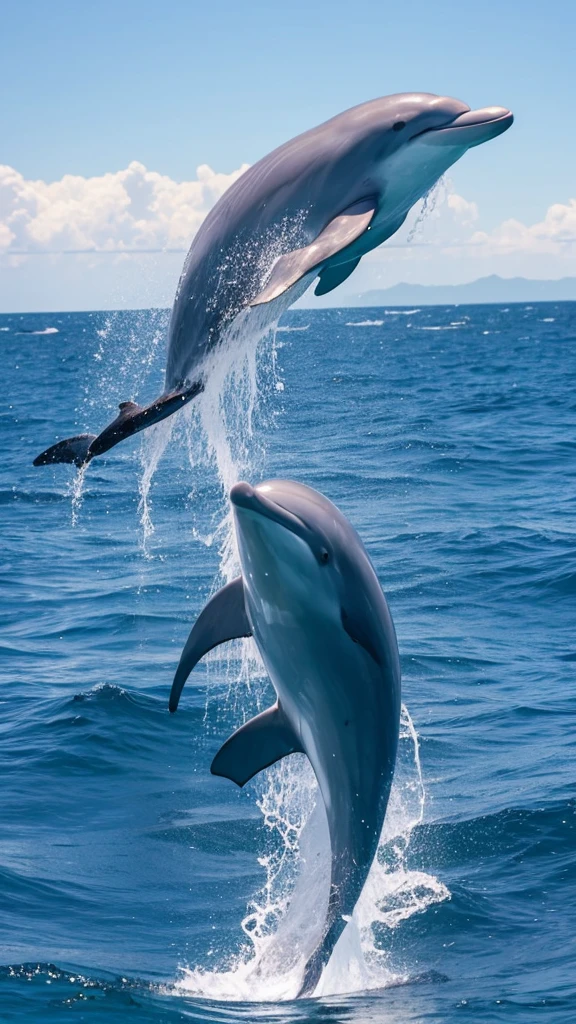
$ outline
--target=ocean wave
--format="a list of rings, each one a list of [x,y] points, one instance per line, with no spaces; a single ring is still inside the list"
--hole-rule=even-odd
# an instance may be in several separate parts
[[[49,504],[65,502],[68,503],[69,500],[65,492],[60,493],[53,491],[42,491],[38,490],[30,491],[25,491],[14,486],[8,490],[0,490],[0,505],[8,505],[14,502],[23,502],[33,504]]]

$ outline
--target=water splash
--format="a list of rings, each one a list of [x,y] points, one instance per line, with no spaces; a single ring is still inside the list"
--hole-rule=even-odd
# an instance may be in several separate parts
[[[84,499],[84,486],[86,473],[89,463],[85,463],[78,468],[74,476],[70,482],[67,493],[71,500],[71,524],[74,529],[77,526]]]
[[[297,996],[304,966],[319,941],[327,909],[330,869],[330,845],[326,816],[311,767],[305,757],[296,755],[276,765],[262,780],[257,802],[268,831],[268,847],[258,860],[267,877],[262,890],[253,898],[241,926],[248,943],[222,970],[184,969],[175,990],[194,996],[244,1001],[286,1000]],[[423,822],[425,797],[417,734],[407,709],[403,705],[397,769],[378,851],[352,919],[343,931],[314,995],[322,996],[378,989],[407,980],[407,972],[400,972],[390,963],[385,940],[385,929],[394,929],[404,920],[449,897],[449,891],[435,876],[408,868],[406,858],[413,830]]]

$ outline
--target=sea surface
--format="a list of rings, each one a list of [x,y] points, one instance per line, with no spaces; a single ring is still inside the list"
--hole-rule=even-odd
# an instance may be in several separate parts
[[[570,1024],[576,1015],[576,303],[291,312],[257,350],[247,338],[223,356],[208,391],[175,418],[122,444],[79,475],[71,466],[32,468],[33,457],[59,437],[104,427],[122,399],[151,400],[162,388],[166,311],[0,316],[1,380],[0,1021],[231,1024],[495,1022]],[[312,774],[303,755],[291,756],[241,790],[208,772],[212,757],[227,736],[273,696],[249,641],[225,646],[202,661],[187,684],[177,715],[166,710],[173,673],[191,626],[212,591],[237,571],[225,493],[238,478],[256,482],[272,475],[300,479],[327,494],[357,527],[373,560],[395,620],[402,660],[404,705],[397,775],[379,852],[360,903],[313,1000],[294,1000],[299,978],[293,961],[318,897],[313,865],[328,863]]]

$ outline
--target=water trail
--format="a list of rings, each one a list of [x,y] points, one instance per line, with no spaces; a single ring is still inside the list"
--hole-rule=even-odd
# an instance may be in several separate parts
[[[227,496],[232,485],[244,477],[261,478],[265,459],[265,448],[262,430],[255,430],[255,416],[259,417],[260,427],[266,416],[265,402],[278,383],[274,341],[275,325],[271,327],[266,323],[267,311],[261,312],[262,324],[254,311],[247,311],[236,319],[223,342],[205,365],[205,390],[182,411],[191,468],[204,467],[207,475],[213,476],[215,470],[219,488],[217,503],[210,524],[195,525],[196,536],[217,541],[220,556],[219,577],[215,585],[221,585],[238,575],[239,565],[232,522],[232,515]]]
[[[84,497],[84,483],[88,464],[86,463],[77,469],[76,473],[70,482],[67,493],[71,498],[71,523],[72,527],[76,527],[78,523]]]
[[[146,431],[141,443],[140,454],[140,460],[142,471],[139,481],[139,500],[138,509],[142,531],[142,550],[145,557],[150,559],[149,541],[155,530],[151,516],[150,490],[154,474],[170,439],[173,429],[173,421],[170,417],[152,426]]]

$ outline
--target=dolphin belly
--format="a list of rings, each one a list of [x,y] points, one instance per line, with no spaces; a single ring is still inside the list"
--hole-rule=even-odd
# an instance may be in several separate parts
[[[377,850],[390,793],[396,756],[400,712],[398,688],[389,684],[366,651],[353,642],[336,618],[310,606],[298,622],[273,620],[267,627],[261,624],[255,638],[282,708],[313,768],[326,810],[331,850],[330,900],[322,939],[308,963],[299,995],[312,994],[338,940],[355,908]]]

